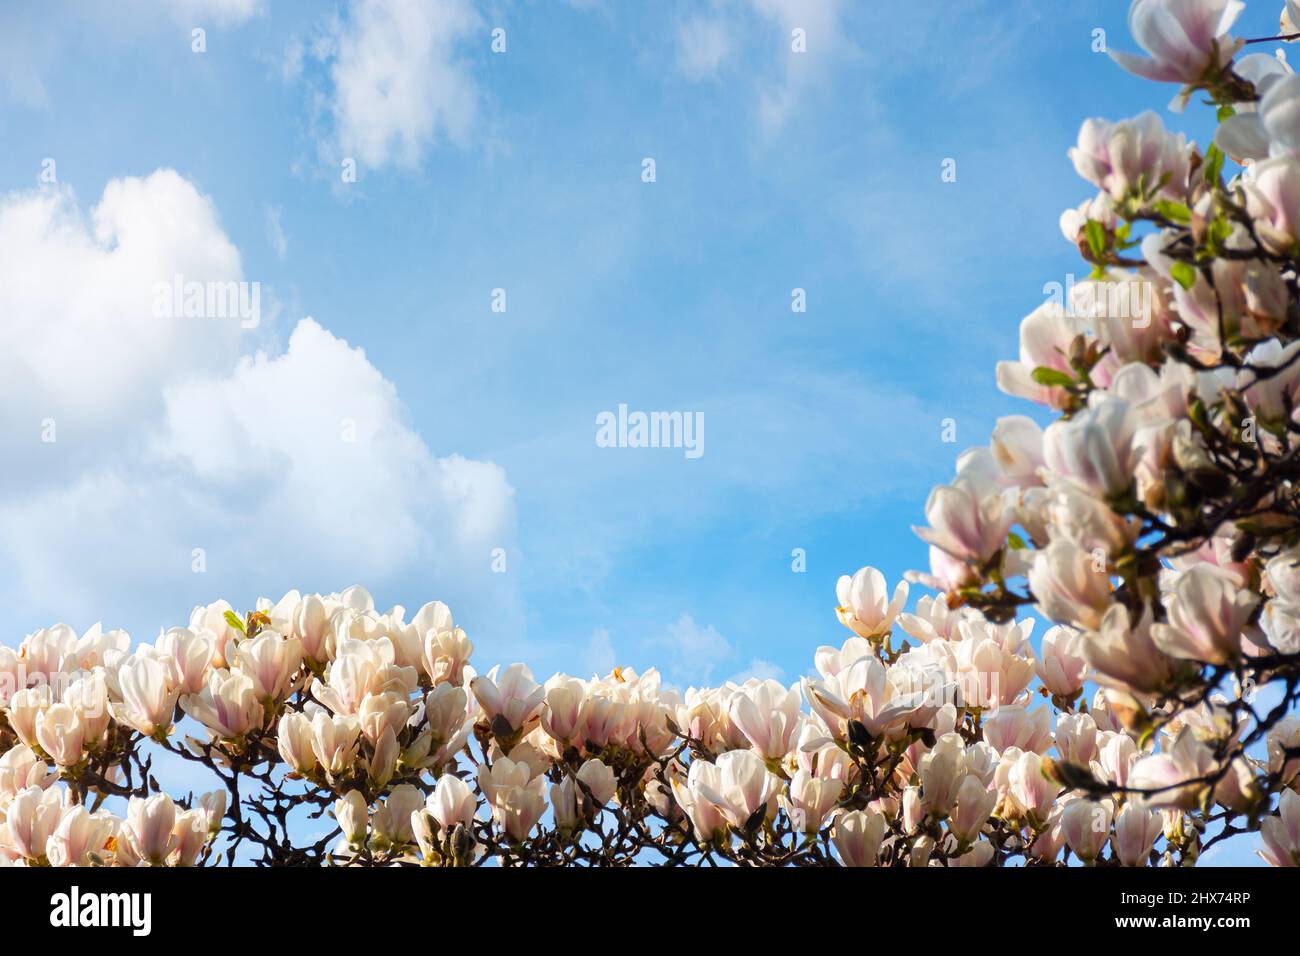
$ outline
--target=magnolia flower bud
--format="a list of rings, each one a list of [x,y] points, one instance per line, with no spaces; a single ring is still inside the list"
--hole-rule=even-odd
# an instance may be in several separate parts
[[[376,842],[382,846],[400,848],[409,844],[414,840],[413,820],[424,806],[425,798],[418,788],[409,784],[401,784],[393,789],[373,814],[371,825]]]
[[[571,742],[578,727],[580,712],[585,696],[585,687],[582,681],[562,675],[558,675],[546,684],[545,706],[541,716],[542,725],[545,731],[558,742],[566,745]]]
[[[1050,629],[1043,636],[1036,671],[1043,684],[1051,694],[1065,701],[1073,699],[1083,688],[1087,666],[1081,651],[1082,640],[1078,632],[1068,628],[1058,626]]]
[[[832,841],[844,866],[852,867],[877,867],[880,848],[885,834],[886,822],[882,816],[866,809],[842,813],[836,817],[832,834]]]
[[[458,687],[462,684],[464,669],[472,653],[473,646],[462,628],[450,628],[442,630],[430,631],[424,637],[421,656],[421,664],[425,672],[435,684],[446,682]]]
[[[281,717],[277,729],[277,744],[280,755],[293,771],[301,775],[308,775],[317,767],[317,759],[313,750],[313,731],[312,722],[301,712],[288,712]]]
[[[1061,827],[1066,842],[1076,855],[1087,864],[1095,862],[1110,835],[1111,816],[1113,807],[1109,801],[1092,801],[1080,798],[1072,800],[1065,804],[1061,817]]]
[[[976,838],[997,804],[999,795],[996,790],[991,790],[975,775],[968,775],[963,778],[957,795],[956,806],[949,820],[949,830],[959,841],[968,842]]]
[[[846,575],[839,577],[836,588],[838,604],[836,611],[841,623],[859,636],[868,639],[879,637],[888,631],[904,605],[908,594],[908,585],[904,582],[899,582],[890,598],[884,576],[875,568],[863,567],[851,577]]]
[[[365,842],[368,828],[368,807],[364,798],[359,791],[352,790],[334,804],[335,818],[342,832],[342,839],[351,847],[359,847]]]
[[[209,682],[201,694],[188,695],[181,699],[182,709],[219,737],[229,739],[239,738],[262,727],[265,717],[265,712],[254,681],[246,673],[215,670],[210,673]]]
[[[84,729],[74,709],[66,704],[56,703],[40,715],[36,728],[36,735],[41,747],[59,767],[71,767],[79,763],[84,755],[83,737]]]
[[[177,845],[168,859],[168,865],[175,867],[187,867],[194,866],[208,839],[208,814],[202,809],[191,809],[177,814],[173,834]]]
[[[21,741],[30,748],[35,749],[41,747],[37,733],[42,714],[51,706],[51,695],[49,686],[42,685],[17,691],[11,697],[7,715],[9,726]]]
[[[301,644],[296,638],[286,638],[274,630],[264,629],[254,637],[239,644],[237,648],[235,666],[251,679],[256,691],[257,699],[265,703],[278,704],[289,695],[292,680],[301,666],[303,655]]]
[[[749,681],[732,697],[728,713],[736,727],[745,735],[756,753],[766,761],[779,761],[791,750],[795,743],[802,720],[800,711],[801,699],[796,685],[788,689],[771,679],[764,681]]]
[[[117,681],[122,697],[122,704],[114,709],[114,715],[148,737],[170,734],[173,715],[181,688],[172,684],[163,661],[139,651],[119,668]]]
[[[161,793],[145,798],[131,797],[128,803],[128,810],[122,833],[134,856],[148,864],[157,866],[162,865],[178,846],[180,841],[175,832],[177,814],[175,804],[170,796]]]
[[[188,628],[170,628],[160,635],[154,645],[160,658],[166,665],[169,682],[183,694],[199,693],[205,685],[214,654],[215,637],[207,630],[196,632]]]
[[[444,774],[438,781],[433,793],[429,795],[426,801],[426,810],[439,825],[444,832],[448,832],[459,824],[469,827],[473,822],[477,806],[476,797],[472,789],[458,778],[450,774]]]
[[[779,800],[797,831],[807,834],[817,833],[821,828],[827,816],[834,808],[844,788],[843,780],[815,777],[801,768],[791,778],[787,794],[781,795]]]
[[[311,722],[313,754],[324,771],[332,776],[345,775],[351,768],[356,758],[360,734],[360,724],[354,716],[331,716],[323,711],[318,711],[313,717]]]
[[[1114,818],[1113,852],[1124,866],[1143,866],[1151,850],[1162,832],[1163,826],[1161,815],[1157,812],[1140,807],[1133,803],[1127,803]]]

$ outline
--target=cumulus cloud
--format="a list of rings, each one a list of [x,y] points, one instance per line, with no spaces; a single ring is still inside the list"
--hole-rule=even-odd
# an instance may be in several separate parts
[[[481,20],[468,0],[353,0],[345,17],[334,22],[326,47],[330,52],[330,107],[336,149],[368,166],[416,166],[427,148],[442,136],[461,145],[468,140],[479,96],[468,67],[458,55],[458,45],[481,27]]]
[[[224,25],[234,25],[264,14],[264,0],[169,0],[167,7],[170,14],[176,21],[197,26],[204,26],[203,21],[209,21]]]
[[[662,645],[666,651],[672,675],[684,681],[707,682],[716,668],[734,653],[733,645],[712,625],[702,626],[695,621],[692,615],[684,613],[677,620],[666,628]]]
[[[747,668],[729,678],[731,683],[742,684],[751,679],[763,681],[768,680],[783,681],[784,669],[772,662],[759,658],[753,658]]]
[[[509,547],[514,525],[513,492],[501,467],[451,454],[436,456],[407,423],[395,389],[363,354],[310,319],[300,320],[282,349],[269,340],[249,355],[248,331],[231,319],[161,319],[151,307],[158,281],[179,274],[210,282],[242,281],[239,253],[222,230],[211,202],[179,174],[163,170],[148,177],[114,180],[87,214],[67,189],[16,194],[0,200],[0,314],[6,315],[6,340],[0,354],[1,440],[7,463],[0,507],[0,593],[50,617],[89,620],[117,613],[179,618],[188,607],[173,595],[249,597],[293,586],[332,589],[360,580],[382,594],[386,583],[417,580],[458,593],[480,592],[487,603],[509,602],[505,581],[482,584],[492,547]],[[392,595],[409,601],[450,594]]]

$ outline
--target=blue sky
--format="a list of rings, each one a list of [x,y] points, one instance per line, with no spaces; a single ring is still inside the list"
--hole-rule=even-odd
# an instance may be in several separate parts
[[[835,577],[871,563],[893,580],[926,560],[912,533],[931,485],[948,479],[960,448],[984,442],[996,417],[1027,410],[994,388],[993,363],[1015,354],[1017,322],[1043,299],[1043,284],[1083,271],[1056,218],[1089,195],[1065,157],[1083,119],[1164,107],[1174,92],[1128,76],[1092,48],[1095,27],[1126,50],[1125,3],[1009,1],[877,4],[748,0],[689,3],[446,2],[397,26],[375,5],[188,0],[173,4],[5,4],[0,39],[0,249],[30,251],[0,290],[9,347],[0,359],[0,580],[12,638],[54,621],[127,627],[139,638],[184,621],[194,603],[366,584],[382,606],[446,599],[477,645],[477,664],[522,659],[544,672],[656,665],[681,686],[755,671],[792,680],[809,668],[814,647],[844,637],[833,615]],[[141,289],[175,265],[261,284],[264,313],[255,330],[203,319],[161,330],[140,315]],[[704,413],[706,452],[596,447],[595,417],[618,407]],[[1244,35],[1270,33],[1278,4],[1253,4]],[[361,443],[340,444],[333,415],[357,408]],[[1204,144],[1210,118],[1195,108],[1177,123]],[[125,256],[140,257],[133,287],[113,286]],[[790,52],[791,27],[807,29],[807,53]],[[340,181],[345,157],[358,158],[357,182]],[[87,321],[134,331],[85,336]],[[58,421],[58,441],[39,441],[45,418]],[[806,289],[807,312],[790,311],[793,288]],[[492,289],[506,289],[507,312],[490,310]],[[957,444],[941,441],[943,419],[956,419]],[[806,573],[791,571],[792,549],[806,550]],[[491,52],[494,27],[506,29],[506,52]],[[55,159],[58,183],[41,182],[44,160]],[[494,547],[506,549],[506,573],[491,570]],[[192,52],[192,28],[205,29],[206,51]],[[643,158],[655,159],[656,182],[642,182]],[[957,160],[956,183],[940,178],[946,158]],[[193,573],[193,548],[203,548],[207,570]],[[422,29],[448,39],[420,46]]]

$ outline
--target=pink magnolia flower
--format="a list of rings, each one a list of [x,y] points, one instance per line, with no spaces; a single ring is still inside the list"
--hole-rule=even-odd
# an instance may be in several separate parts
[[[1260,833],[1264,846],[1259,855],[1273,867],[1300,867],[1300,794],[1288,789],[1281,795],[1278,815],[1266,817],[1260,824]]]
[[[1247,211],[1254,222],[1255,230],[1265,248],[1276,254],[1287,255],[1300,243],[1300,159],[1290,156],[1284,156],[1257,163],[1252,168],[1252,174],[1245,183]]]
[[[1122,68],[1138,76],[1162,82],[1194,84],[1209,78],[1229,63],[1244,41],[1230,36],[1229,31],[1246,5],[1241,0],[1133,0],[1129,15],[1129,28],[1140,47],[1148,53],[1148,58],[1113,50],[1109,54]]]
[[[996,789],[991,789],[974,774],[968,774],[962,780],[957,794],[955,807],[949,819],[949,830],[958,840],[968,842],[976,838],[997,804],[999,795]]]
[[[531,670],[524,664],[511,664],[502,674],[495,667],[486,675],[473,678],[470,683],[470,689],[482,708],[486,723],[490,724],[496,717],[501,717],[513,731],[524,729],[529,722],[539,714],[545,697],[545,688],[534,681]]]
[[[1093,494],[1105,498],[1121,494],[1132,484],[1141,449],[1134,443],[1138,422],[1129,403],[1117,398],[1109,398],[1068,419],[1053,423],[1044,432],[1044,465],[1054,474],[1072,480]]]
[[[775,762],[785,757],[795,745],[803,718],[800,708],[801,700],[797,684],[788,689],[773,680],[747,682],[731,699],[729,713],[733,722],[745,735],[756,753],[766,761]]]
[[[1068,700],[1077,695],[1082,688],[1085,680],[1087,665],[1082,653],[1082,639],[1079,632],[1067,627],[1057,626],[1050,629],[1044,634],[1036,666],[1037,675],[1049,692],[1060,698]]]
[[[1057,752],[1064,761],[1082,767],[1088,767],[1097,755],[1098,731],[1096,722],[1092,715],[1086,713],[1068,714],[1058,716],[1055,734],[1055,744]]]
[[[879,854],[886,828],[886,822],[883,816],[870,810],[858,810],[839,814],[836,818],[831,839],[845,867],[874,867],[878,865]]]
[[[983,722],[984,740],[1000,753],[1011,748],[1042,753],[1051,746],[1051,713],[1048,707],[1040,707],[1030,711],[1023,705],[1006,705],[1000,707]]]
[[[1164,598],[1168,622],[1152,626],[1152,639],[1159,648],[1171,656],[1215,664],[1225,664],[1235,659],[1240,652],[1242,631],[1249,620],[1259,596],[1238,585],[1233,575],[1216,566],[1203,564],[1180,573],[1172,593]]]
[[[1082,652],[1088,664],[1097,672],[1102,682],[1139,692],[1154,692],[1166,685],[1174,672],[1174,662],[1158,648],[1151,635],[1152,619],[1150,607],[1143,607],[1143,614],[1136,627],[1131,626],[1128,609],[1117,603],[1106,611],[1097,630],[1085,633],[1082,645]]]
[[[1113,806],[1109,800],[1095,801],[1079,798],[1070,801],[1063,806],[1061,817],[1061,828],[1065,841],[1072,851],[1084,862],[1090,864],[1099,856],[1109,837]]]
[[[1129,787],[1144,792],[1137,798],[1143,806],[1159,809],[1195,809],[1207,786],[1201,779],[1215,769],[1216,761],[1213,750],[1195,738],[1190,727],[1184,726],[1172,742],[1160,753],[1148,755],[1137,760],[1129,771]]]
[[[1042,612],[1055,621],[1093,630],[1098,628],[1112,603],[1112,591],[1110,581],[1104,567],[1098,569],[1092,555],[1070,542],[1058,540],[1037,553],[1027,576],[1034,595]]]
[[[1140,190],[1144,197],[1159,188],[1166,196],[1180,201],[1186,198],[1192,148],[1182,134],[1175,136],[1167,131],[1156,112],[1146,111],[1136,118],[1113,123],[1097,118],[1084,121],[1078,136],[1078,145],[1070,150],[1070,157],[1079,175],[1117,200],[1122,200]],[[1168,181],[1160,185],[1167,175]]]
[[[93,855],[103,860],[107,855],[106,846],[115,831],[115,819],[102,810],[91,814],[84,806],[78,805],[67,808],[46,845],[46,853],[51,865],[58,867],[80,867],[94,865]]]
[[[798,831],[804,833],[815,833],[819,831],[828,814],[833,810],[844,788],[844,781],[836,778],[814,776],[804,769],[800,769],[792,776],[787,793],[779,795],[778,800]]]
[[[1133,803],[1127,803],[1114,818],[1114,833],[1111,839],[1112,850],[1124,866],[1140,866],[1145,864],[1150,852],[1163,830],[1163,821],[1160,812],[1143,808]]]
[[[996,379],[999,389],[1011,396],[1024,398],[1056,409],[1065,408],[1071,396],[1060,386],[1039,384],[1033,377],[1035,370],[1040,367],[1074,376],[1068,360],[1072,342],[1084,330],[1066,312],[1059,302],[1049,301],[1040,306],[1022,320],[1019,332],[1019,361],[998,361],[996,368]]]
[[[891,599],[883,573],[872,567],[863,567],[851,576],[844,575],[837,580],[836,591],[838,604],[836,612],[841,623],[862,638],[870,639],[886,634],[906,602],[909,587],[906,582],[898,582]]]
[[[129,801],[127,814],[120,839],[125,840],[132,855],[145,863],[152,865],[162,865],[179,845],[179,839],[175,832],[177,809],[171,797],[166,794],[161,793],[145,798],[132,797]]]
[[[981,495],[979,490],[959,480],[953,484],[937,486],[931,492],[924,511],[930,527],[914,527],[913,531],[923,540],[960,560],[983,565],[1004,545],[1014,516],[1006,500],[1001,494]]]

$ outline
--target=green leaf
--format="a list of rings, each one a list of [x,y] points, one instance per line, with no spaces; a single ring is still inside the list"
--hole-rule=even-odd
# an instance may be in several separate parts
[[[1189,223],[1191,219],[1191,213],[1188,207],[1184,204],[1169,200],[1159,200],[1154,205],[1154,209],[1164,218],[1176,223],[1185,224]]]
[[[1217,120],[1221,122],[1235,115],[1235,109],[1230,105],[1222,105],[1217,112]]]
[[[1025,542],[1019,535],[1011,531],[1008,535],[1008,545],[1013,550],[1026,550],[1027,546]]]
[[[224,618],[228,623],[242,634],[246,634],[246,628],[244,622],[232,611],[225,611]]]
[[[1070,387],[1076,382],[1071,376],[1064,372],[1053,368],[1040,366],[1034,369],[1031,375],[1032,379],[1038,384],[1051,387]]]
[[[1087,241],[1094,258],[1099,260],[1104,257],[1107,245],[1104,226],[1098,221],[1090,219],[1086,223],[1085,230]]]
[[[1197,271],[1193,266],[1185,262],[1176,262],[1171,268],[1171,277],[1182,287],[1186,290],[1190,290],[1197,283]]]
[[[1205,156],[1204,173],[1205,181],[1214,186],[1218,186],[1226,155],[1213,143],[1207,148]]]

